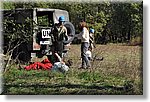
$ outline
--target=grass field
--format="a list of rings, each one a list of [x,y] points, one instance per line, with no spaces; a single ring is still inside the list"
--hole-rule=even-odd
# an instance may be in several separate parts
[[[52,72],[48,70],[36,70],[26,71],[22,69],[23,70],[18,70],[18,65],[16,64],[11,64],[8,71],[4,74],[4,90],[2,94],[53,94],[57,95],[61,94],[63,95],[70,94],[101,95],[142,95],[143,93],[143,81],[142,76],[143,72],[142,61],[142,47],[138,46],[125,46],[109,44],[110,45],[96,45],[96,49],[94,50],[93,55],[97,57],[101,57],[105,58],[101,61],[94,60],[92,63],[92,68],[87,70],[83,69],[77,69],[79,68],[81,63],[80,56],[80,45],[72,45],[70,50],[68,54],[68,57],[73,60],[73,64],[72,66],[67,73],[63,74],[58,72]]]

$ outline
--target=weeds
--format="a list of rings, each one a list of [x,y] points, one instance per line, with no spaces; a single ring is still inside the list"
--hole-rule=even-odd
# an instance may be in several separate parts
[[[132,94],[139,95],[143,94],[142,68],[141,61],[141,47],[128,46],[106,45],[105,46],[97,45],[97,48],[93,51],[96,53],[97,57],[99,57],[103,56],[105,60],[101,61],[96,60],[92,62],[93,64],[92,69],[88,70],[79,70],[78,67],[79,67],[81,63],[80,56],[80,50],[79,46],[75,45],[72,45],[71,49],[68,56],[72,59],[74,63],[67,73],[63,74],[58,72],[53,72],[49,70],[34,70],[26,71],[22,69],[18,71],[18,65],[11,63],[11,65],[9,65],[9,70],[5,73],[4,74],[4,90],[3,94],[58,94],[78,94],[107,95],[118,94],[116,95],[125,94]]]

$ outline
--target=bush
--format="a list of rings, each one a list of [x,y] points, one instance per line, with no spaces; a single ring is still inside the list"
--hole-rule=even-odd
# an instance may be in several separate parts
[[[129,45],[134,46],[140,45],[141,47],[143,45],[143,41],[142,37],[134,37],[136,38],[132,38],[129,44]]]

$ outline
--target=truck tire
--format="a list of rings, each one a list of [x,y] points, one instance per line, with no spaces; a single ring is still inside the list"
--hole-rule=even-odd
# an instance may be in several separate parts
[[[75,33],[75,29],[73,24],[70,22],[65,22],[64,25],[67,29],[67,33],[69,37],[67,41],[64,42],[67,44],[73,41]]]

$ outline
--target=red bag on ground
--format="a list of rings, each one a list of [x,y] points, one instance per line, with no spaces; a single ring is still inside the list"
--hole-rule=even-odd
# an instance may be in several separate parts
[[[48,59],[45,59],[41,62],[36,62],[25,67],[24,66],[25,70],[32,70],[30,69],[37,70],[42,69],[46,70],[50,70],[51,69],[53,65],[51,63]]]

